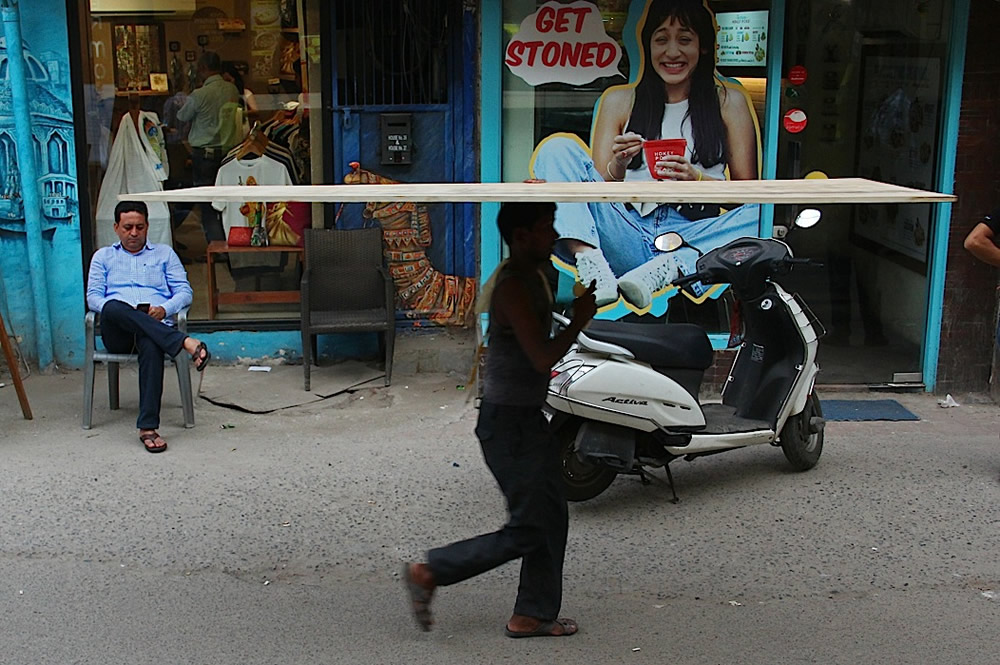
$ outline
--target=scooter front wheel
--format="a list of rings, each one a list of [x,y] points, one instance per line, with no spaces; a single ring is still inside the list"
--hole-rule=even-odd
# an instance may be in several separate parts
[[[803,411],[788,418],[780,433],[780,444],[787,459],[795,470],[800,471],[809,470],[817,464],[823,449],[824,437],[824,428],[821,422],[822,414],[819,397],[814,390],[807,400]]]
[[[567,500],[577,502],[592,499],[607,489],[616,477],[617,472],[603,465],[593,464],[580,459],[575,450],[576,438],[581,422],[575,421],[566,424],[555,432],[560,448],[562,475]]]

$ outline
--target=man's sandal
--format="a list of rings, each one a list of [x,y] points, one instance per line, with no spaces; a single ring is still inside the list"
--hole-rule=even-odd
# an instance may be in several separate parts
[[[508,637],[513,638],[544,637],[557,637],[574,635],[578,631],[578,627],[575,621],[571,619],[561,618],[552,621],[542,622],[538,627],[530,631],[514,631],[505,626],[504,634]],[[557,633],[552,631],[558,626],[562,626],[562,632]]]
[[[165,451],[167,448],[167,444],[165,441],[160,445],[149,445],[159,439],[163,441],[161,436],[156,432],[148,432],[140,435],[139,438],[148,452],[153,453],[159,453]]]
[[[414,581],[410,573],[410,563],[405,563],[403,569],[403,579],[408,591],[414,616],[419,627],[425,632],[430,630],[433,623],[433,619],[430,610],[430,602],[434,591],[427,589]]]
[[[199,343],[199,344],[191,355],[191,359],[194,364],[196,370],[200,372],[204,370],[211,358],[211,354],[208,350],[204,342]]]

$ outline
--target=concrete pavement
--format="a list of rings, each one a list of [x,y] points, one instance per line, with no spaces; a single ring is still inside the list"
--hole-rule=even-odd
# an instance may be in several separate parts
[[[509,640],[501,634],[516,588],[516,566],[509,565],[469,582],[440,590],[434,606],[438,624],[429,635],[416,631],[397,576],[402,561],[420,556],[427,547],[495,528],[504,520],[504,507],[472,436],[475,413],[456,373],[397,373],[394,384],[266,415],[251,415],[197,402],[197,428],[184,431],[176,391],[168,373],[162,430],[171,448],[161,456],[144,453],[134,431],[136,399],[123,393],[121,411],[109,412],[100,375],[92,431],[79,429],[82,375],[75,372],[26,380],[35,421],[22,421],[12,387],[0,388],[0,479],[4,510],[0,528],[0,661],[10,664],[89,663],[696,663],[994,663],[1000,612],[1000,452],[998,407],[978,396],[957,395],[960,408],[940,409],[935,397],[921,394],[890,395],[922,418],[919,422],[829,423],[824,456],[814,471],[790,473],[779,449],[759,447],[673,465],[681,503],[671,504],[665,483],[643,486],[633,477],[620,478],[597,500],[572,505],[564,613],[579,620],[582,633],[568,639]],[[210,367],[237,382],[246,368]],[[122,387],[134,386],[133,370],[123,370]]]

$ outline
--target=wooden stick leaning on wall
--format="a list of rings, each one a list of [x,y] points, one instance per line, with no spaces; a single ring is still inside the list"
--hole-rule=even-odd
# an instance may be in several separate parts
[[[23,416],[27,420],[33,420],[32,414],[25,390],[22,382],[18,365],[18,361],[8,336],[6,326],[1,312],[0,315],[0,345],[2,349],[11,374]]]

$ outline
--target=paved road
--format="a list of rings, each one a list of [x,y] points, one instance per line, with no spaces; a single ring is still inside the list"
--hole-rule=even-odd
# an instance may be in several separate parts
[[[0,389],[0,479],[4,514],[0,526],[0,661],[6,664],[127,663],[620,663],[996,663],[1000,616],[1000,408],[983,403],[942,410],[931,395],[892,395],[923,418],[920,422],[829,423],[824,458],[811,473],[790,473],[779,450],[761,447],[675,465],[681,503],[671,504],[665,483],[643,486],[634,478],[620,478],[597,500],[572,506],[564,614],[579,619],[582,633],[570,639],[511,641],[500,634],[517,583],[514,565],[439,592],[436,631],[422,635],[411,621],[397,575],[401,561],[418,556],[429,546],[494,528],[504,520],[503,505],[473,440],[474,411],[448,375],[398,376],[395,385],[261,417],[198,403],[198,428],[179,429],[180,411],[168,403],[163,414],[170,450],[162,455],[146,455],[134,435],[135,400],[124,397],[121,412],[108,412],[99,393],[93,431],[79,430],[80,375],[70,374],[28,380],[35,422],[21,421],[13,389]],[[243,369],[214,367],[237,380]]]

